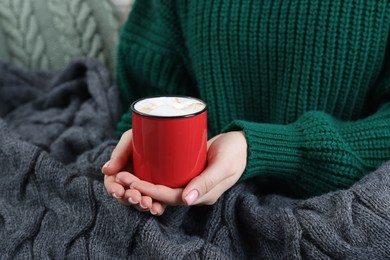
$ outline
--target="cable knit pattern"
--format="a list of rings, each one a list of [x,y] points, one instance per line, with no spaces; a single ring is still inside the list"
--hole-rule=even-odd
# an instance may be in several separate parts
[[[55,16],[53,19],[54,23],[58,30],[64,32],[61,36],[60,34],[61,44],[68,62],[73,56],[93,56],[98,58],[104,63],[104,56],[102,52],[102,41],[101,37],[97,32],[97,27],[95,19],[93,16],[90,8],[85,1],[79,0],[64,1],[60,0],[48,0],[48,6]]]
[[[72,0],[68,1],[54,0],[15,0],[0,1],[0,40],[7,44],[0,46],[0,59],[31,69],[55,69],[64,67],[70,60],[85,56],[97,58],[102,62],[113,72],[114,66],[115,49],[119,25],[119,19],[116,11],[109,0]],[[1,39],[2,34],[6,39]]]
[[[6,36],[6,42],[9,47],[9,51],[12,62],[18,65],[23,65],[36,68],[47,69],[48,67],[48,60],[47,55],[45,52],[45,45],[36,18],[33,13],[32,7],[30,1],[16,0],[5,0],[0,2],[0,20]]]
[[[135,260],[209,259],[214,260],[247,260],[260,259],[283,260],[322,259],[375,260],[390,259],[390,162],[349,189],[326,194],[306,200],[298,200],[271,193],[273,184],[257,181],[239,183],[224,193],[214,205],[167,207],[163,215],[158,217],[120,204],[105,191],[101,167],[108,159],[118,140],[114,136],[114,123],[120,115],[118,92],[104,67],[92,60],[85,59],[72,63],[60,73],[35,73],[15,68],[0,62],[0,207],[0,260],[48,259]]]

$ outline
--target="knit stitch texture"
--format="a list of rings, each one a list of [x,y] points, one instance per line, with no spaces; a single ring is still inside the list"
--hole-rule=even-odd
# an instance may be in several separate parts
[[[309,196],[348,187],[390,157],[390,108],[388,102],[390,95],[390,59],[389,46],[390,16],[390,2],[386,0],[351,1],[310,0],[262,1],[153,1],[144,0],[137,2],[121,34],[118,56],[117,76],[125,109],[137,98],[150,95],[173,94],[195,95],[208,102],[209,126],[210,137],[224,131],[244,129],[248,143],[248,164],[242,180],[260,176],[287,183],[294,195]],[[118,126],[119,134],[131,127],[131,118],[127,112]]]
[[[58,69],[62,68],[74,59],[82,57],[93,57],[98,59],[106,65],[113,73],[114,69],[115,48],[117,40],[119,21],[109,0],[72,0],[68,1],[56,0],[5,0],[0,2],[0,56],[0,60],[26,68],[37,70]]]
[[[0,258],[6,260],[45,259],[169,260],[176,259],[248,260],[259,259],[351,259],[355,260],[388,259],[390,252],[390,163],[386,164],[348,189],[330,193],[303,201],[273,194],[269,184],[262,181],[242,182],[223,194],[213,206],[188,206],[167,207],[162,217],[157,217],[120,204],[105,191],[101,167],[108,159],[118,141],[115,136],[114,125],[121,113],[117,88],[112,82],[106,69],[95,60],[87,59],[72,63],[59,73],[39,73],[22,70],[0,62],[0,152]]]

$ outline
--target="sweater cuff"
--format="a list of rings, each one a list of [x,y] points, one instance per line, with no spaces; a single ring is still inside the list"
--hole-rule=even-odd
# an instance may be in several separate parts
[[[247,166],[240,180],[244,180],[252,177],[261,175],[264,176],[281,177],[287,180],[296,180],[298,177],[298,173],[301,166],[302,156],[301,149],[304,139],[303,133],[297,127],[292,124],[286,125],[262,124],[243,121],[239,120],[235,120],[223,130],[223,132],[243,130],[247,139],[248,149]]]

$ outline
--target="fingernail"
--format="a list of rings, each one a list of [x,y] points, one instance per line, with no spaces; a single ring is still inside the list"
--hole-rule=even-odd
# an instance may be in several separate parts
[[[116,193],[113,193],[112,196],[117,199],[121,199],[120,198]]]
[[[130,196],[128,199],[129,203],[133,204],[137,204],[136,200],[135,202]]]
[[[157,215],[157,212],[152,209],[150,209],[150,213],[153,215]]]
[[[109,166],[110,162],[110,160],[108,161],[104,164],[102,168],[105,168]]]
[[[141,208],[145,209],[149,208],[147,207],[146,206],[142,204],[142,202],[139,203],[139,204]]]
[[[185,198],[185,202],[186,200],[187,205],[192,205],[197,199],[199,195],[198,191],[197,190],[193,190],[189,192]]]

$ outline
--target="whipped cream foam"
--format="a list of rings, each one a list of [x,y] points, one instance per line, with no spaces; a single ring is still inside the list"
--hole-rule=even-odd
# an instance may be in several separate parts
[[[206,106],[206,104],[199,100],[194,98],[188,97],[155,97],[143,99],[134,104],[133,108],[137,111],[141,113],[153,116],[169,117],[182,116],[193,114],[197,113],[203,110]]]

